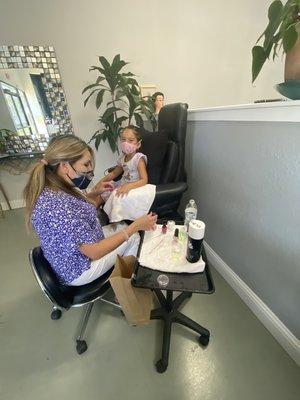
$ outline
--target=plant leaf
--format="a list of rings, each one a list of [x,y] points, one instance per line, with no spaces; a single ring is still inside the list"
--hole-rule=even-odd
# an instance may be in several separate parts
[[[115,63],[119,63],[121,59],[120,56],[120,54],[117,54],[114,58],[112,64],[113,66]]]
[[[108,71],[109,70],[111,66],[107,59],[105,57],[101,56],[99,57],[99,61],[102,65],[105,71]]]
[[[98,151],[99,144],[100,146],[101,141],[103,138],[101,134],[100,134],[96,136],[95,141],[95,147]]]
[[[93,66],[89,68],[89,71],[97,70],[103,74],[105,74],[105,70],[102,68],[97,66]]]
[[[85,107],[87,103],[90,98],[95,92],[99,90],[100,89],[96,89],[92,91],[84,101],[84,105]]]
[[[120,62],[114,64],[113,66],[113,63],[111,67],[112,73],[113,75],[117,75],[122,68],[127,64],[129,64],[122,60],[118,61]]]
[[[116,107],[110,107],[108,108],[107,108],[105,112],[103,114],[102,119],[105,120],[110,116],[121,109]]]
[[[128,117],[126,116],[120,116],[122,117],[118,117],[116,120],[117,123],[121,126],[124,121],[127,121]]]
[[[100,132],[100,130],[97,130],[92,136],[89,142],[94,139],[95,139],[95,138]]]
[[[94,87],[100,86],[97,84],[99,83],[95,83],[90,85],[89,85],[84,88],[82,92],[83,95],[87,90],[88,90]]]
[[[120,74],[126,77],[131,77],[136,76],[136,75],[130,72],[128,72]]]
[[[274,0],[269,7],[268,12],[269,23],[264,33],[265,37],[264,44],[263,46],[265,50],[269,47],[270,44],[273,40],[274,35],[276,32],[282,20],[283,3],[279,0]]]
[[[117,149],[117,145],[115,140],[112,135],[108,135],[108,139],[111,149],[113,152],[114,153],[115,153]]]
[[[101,89],[98,94],[96,98],[96,107],[98,110],[101,105],[103,100],[103,96],[105,91],[105,89]]]
[[[294,47],[294,46],[298,38],[298,34],[296,30],[295,31],[295,26],[290,26],[285,32],[283,35],[282,44],[283,42],[283,48],[286,54],[287,53]]]
[[[97,84],[98,82],[98,84],[104,80],[105,80],[105,77],[104,77],[100,75],[97,79],[96,82]]]
[[[142,127],[144,126],[144,122],[140,114],[136,112],[135,111],[134,115],[136,122],[137,126]]]
[[[268,12],[268,17],[269,21],[272,21],[276,20],[281,13],[281,12],[283,9],[283,5],[281,1],[279,0],[274,0],[269,7]]]
[[[254,82],[258,75],[261,69],[267,58],[267,56],[263,47],[259,46],[254,46],[252,49],[252,83]]]
[[[295,29],[299,37],[300,31],[300,22],[297,22],[294,27],[295,27]]]

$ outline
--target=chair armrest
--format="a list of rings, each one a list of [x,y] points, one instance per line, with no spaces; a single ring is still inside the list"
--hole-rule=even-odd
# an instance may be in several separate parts
[[[159,202],[164,201],[168,199],[173,199],[178,196],[179,197],[186,191],[188,186],[186,182],[178,182],[174,183],[160,184],[156,186],[156,191],[155,202]]]

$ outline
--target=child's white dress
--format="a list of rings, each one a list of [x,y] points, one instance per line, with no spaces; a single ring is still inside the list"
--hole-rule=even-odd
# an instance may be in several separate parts
[[[143,158],[147,164],[147,157],[142,153],[136,153],[127,163],[125,160],[125,155],[122,154],[118,159],[118,165],[123,168],[124,172],[120,181],[116,182],[112,182],[115,189],[111,192],[103,192],[102,197],[106,202],[103,208],[109,218],[109,222],[118,222],[124,220],[134,220],[139,217],[148,213],[153,202],[155,195],[156,189],[155,185],[149,184],[130,190],[128,194],[122,197],[116,196],[116,189],[124,184],[138,181],[140,178],[137,166],[141,158]]]

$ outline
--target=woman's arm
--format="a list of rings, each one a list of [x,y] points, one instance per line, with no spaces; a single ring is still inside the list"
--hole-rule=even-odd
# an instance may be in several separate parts
[[[82,244],[79,248],[80,252],[92,260],[96,260],[103,257],[115,249],[124,242],[132,235],[140,230],[151,230],[154,226],[158,216],[150,214],[144,216],[137,219],[130,225],[126,227],[121,231],[97,243],[93,244]]]
[[[146,164],[144,158],[141,158],[138,163],[137,169],[138,169],[140,179],[138,181],[130,183],[127,183],[123,185],[118,189],[117,190],[117,196],[122,196],[126,194],[131,190],[145,185],[148,183],[148,176],[146,168]]]
[[[94,186],[90,192],[85,195],[94,203],[94,205],[98,208],[102,203],[103,205],[103,201],[102,199],[99,195],[105,191],[113,190],[115,188],[109,182],[111,181],[118,176],[123,173],[123,168],[120,166],[116,166],[113,171],[104,177]]]

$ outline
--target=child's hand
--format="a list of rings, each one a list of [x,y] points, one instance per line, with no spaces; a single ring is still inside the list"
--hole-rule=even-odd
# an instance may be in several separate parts
[[[117,197],[121,197],[125,196],[129,193],[130,189],[130,186],[127,184],[125,184],[121,186],[116,190],[116,195]]]
[[[104,192],[105,191],[113,191],[114,187],[113,183],[109,182],[104,182],[100,181],[93,187],[92,192],[96,194],[100,194]]]

